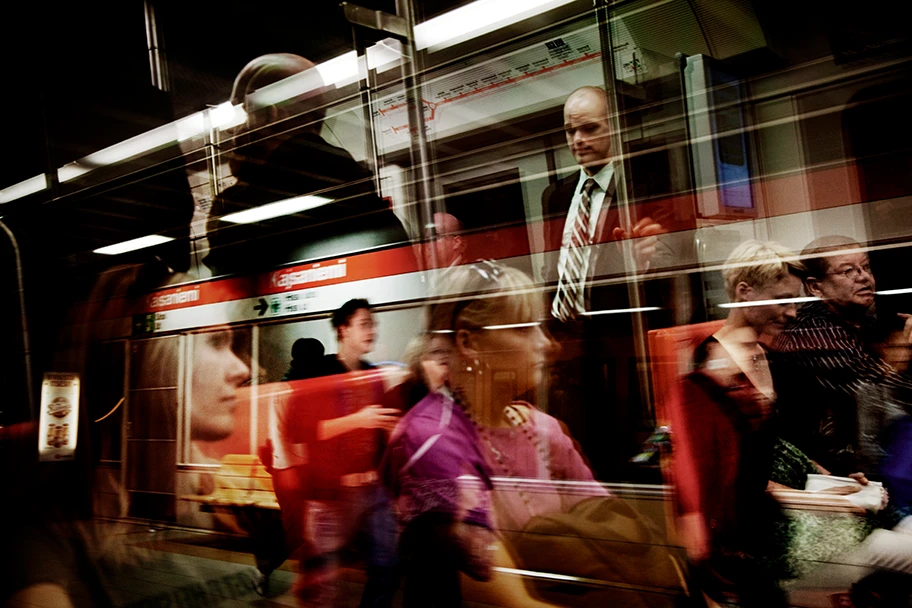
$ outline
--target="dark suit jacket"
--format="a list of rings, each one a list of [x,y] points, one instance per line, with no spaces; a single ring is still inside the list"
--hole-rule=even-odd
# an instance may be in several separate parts
[[[548,187],[542,195],[542,205],[544,220],[545,251],[560,252],[562,236],[573,196],[579,179],[579,173],[575,172],[569,176]],[[608,206],[603,205],[594,239],[595,243],[602,243],[594,264],[590,264],[589,279],[619,277],[624,273],[623,259],[620,248],[613,235],[614,229],[620,227],[619,207],[615,196]],[[677,224],[670,203],[665,201],[631,204],[632,222],[649,216],[664,227]],[[593,309],[606,308],[623,308],[627,299],[626,285],[620,284],[593,291],[589,289],[588,297]],[[662,269],[672,265],[679,254],[674,251],[673,244],[669,238],[660,235],[656,254],[650,263],[650,270]],[[544,269],[543,276],[546,281],[554,282],[558,281],[557,255],[554,255],[554,263]]]

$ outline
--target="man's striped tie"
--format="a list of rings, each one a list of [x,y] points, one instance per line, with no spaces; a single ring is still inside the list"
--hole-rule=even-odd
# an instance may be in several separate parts
[[[584,289],[586,264],[584,256],[588,256],[590,252],[586,248],[590,242],[589,236],[591,207],[591,193],[596,184],[594,179],[590,178],[584,183],[580,203],[569,242],[567,255],[559,262],[559,279],[557,291],[552,306],[552,315],[564,322],[574,319],[580,312],[585,312],[585,294]]]

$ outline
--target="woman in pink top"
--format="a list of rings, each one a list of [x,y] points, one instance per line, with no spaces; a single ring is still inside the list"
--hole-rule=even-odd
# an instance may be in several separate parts
[[[565,511],[584,498],[607,493],[594,480],[592,473],[559,421],[521,399],[536,393],[545,377],[556,344],[540,322],[546,317],[542,298],[527,275],[517,269],[486,261],[452,268],[440,288],[442,294],[467,293],[472,297],[438,304],[431,312],[430,331],[449,336],[453,343],[450,371],[451,385],[457,401],[477,428],[481,451],[494,476],[503,478],[496,485],[494,496],[495,524],[503,530],[520,529],[530,518],[541,514]]]
[[[405,568],[405,605],[459,606],[460,591],[455,569],[471,572],[459,564],[447,567],[442,559],[451,543],[450,521],[461,521],[506,533],[519,529],[535,515],[564,511],[587,496],[605,495],[558,421],[518,398],[534,393],[544,378],[554,344],[540,323],[544,313],[543,301],[523,272],[490,261],[451,267],[439,287],[441,300],[430,310],[429,334],[448,353],[449,389],[429,394],[405,415],[391,438],[383,477],[396,495],[404,530],[401,543]],[[540,605],[534,597],[515,597],[520,588],[509,588],[496,570],[484,593],[498,604],[532,606]],[[514,567],[512,546],[498,546],[495,564]],[[468,479],[477,481],[475,492],[463,491]],[[490,476],[501,478],[494,485]],[[503,544],[511,545],[505,533]]]

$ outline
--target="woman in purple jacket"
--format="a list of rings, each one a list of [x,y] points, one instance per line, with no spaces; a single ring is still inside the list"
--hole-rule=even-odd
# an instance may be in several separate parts
[[[432,392],[405,415],[392,435],[382,473],[397,499],[403,530],[400,546],[405,570],[405,606],[460,606],[459,570],[481,581],[490,578],[495,542],[492,529],[519,529],[535,515],[566,510],[574,503],[595,495],[605,495],[558,421],[518,398],[535,392],[545,376],[554,344],[540,323],[544,315],[541,297],[523,272],[489,261],[451,268],[440,288],[441,302],[432,307],[428,332],[437,344],[442,337],[449,349],[450,389]],[[491,475],[548,481],[555,491],[524,490],[522,483],[499,485],[495,492]],[[561,480],[592,482],[574,485],[573,494],[557,491]],[[535,605],[532,597],[523,599],[523,605]]]

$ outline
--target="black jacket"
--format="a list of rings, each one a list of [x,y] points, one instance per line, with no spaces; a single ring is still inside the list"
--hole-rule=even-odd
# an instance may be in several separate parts
[[[302,132],[283,142],[263,161],[247,158],[235,173],[238,183],[224,191],[213,203],[207,228],[210,250],[205,262],[217,274],[246,272],[265,269],[297,261],[346,255],[364,249],[406,242],[408,238],[400,222],[387,203],[375,194],[371,172],[355,161],[347,151],[329,144],[316,134]],[[252,224],[237,225],[220,220],[223,215],[310,193],[330,198],[333,202],[317,208]]]

